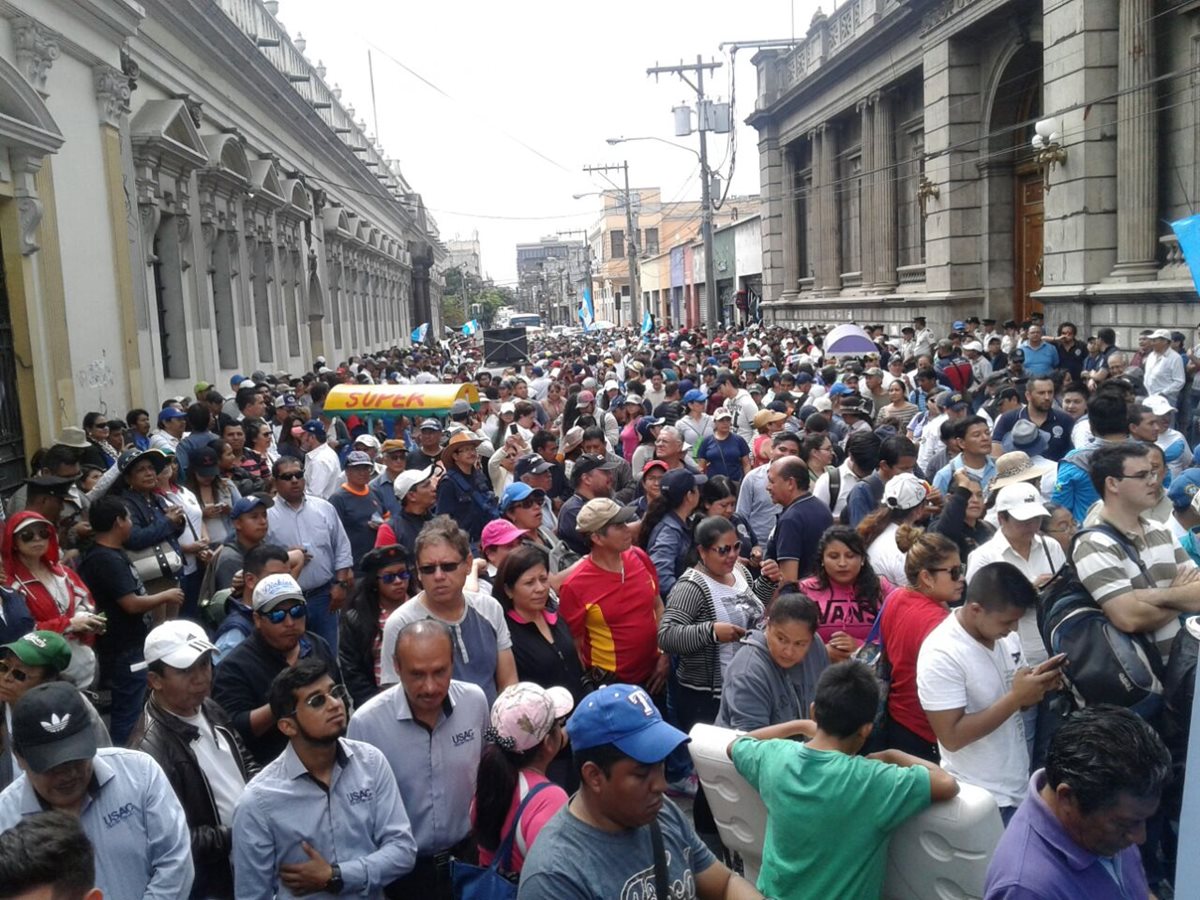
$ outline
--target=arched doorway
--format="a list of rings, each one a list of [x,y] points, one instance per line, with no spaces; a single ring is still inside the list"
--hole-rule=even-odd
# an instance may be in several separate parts
[[[986,228],[985,283],[988,313],[1000,321],[1011,317],[1020,322],[1042,306],[1032,295],[1042,287],[1043,261],[1044,182],[1032,158],[1030,141],[1034,123],[1042,114],[1042,44],[1028,43],[1016,48],[999,68],[991,86],[990,112],[986,120],[987,135],[979,167],[984,183],[984,207]]]

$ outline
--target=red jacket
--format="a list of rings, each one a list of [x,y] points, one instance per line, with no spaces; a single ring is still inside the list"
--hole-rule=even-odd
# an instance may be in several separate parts
[[[82,602],[90,609],[92,602],[90,592],[74,570],[61,564],[57,532],[53,525],[38,513],[22,511],[7,521],[0,547],[4,565],[5,586],[22,594],[38,628],[64,633]],[[50,527],[49,547],[41,560],[56,575],[65,578],[69,596],[69,603],[65,612],[60,610],[54,596],[47,586],[35,578],[22,561],[16,549],[14,536],[18,525],[31,519],[43,521]],[[87,634],[73,635],[73,639],[90,644],[94,638]]]

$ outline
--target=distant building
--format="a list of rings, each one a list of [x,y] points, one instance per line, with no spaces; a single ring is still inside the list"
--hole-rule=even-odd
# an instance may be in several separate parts
[[[482,281],[481,248],[477,230],[470,239],[454,239],[445,241],[448,256],[443,269],[458,268],[464,272],[468,273],[476,279]]]
[[[517,244],[518,307],[523,311],[541,313],[545,325],[579,325],[577,312],[588,269],[587,248],[580,240],[566,240],[551,235],[538,242]]]

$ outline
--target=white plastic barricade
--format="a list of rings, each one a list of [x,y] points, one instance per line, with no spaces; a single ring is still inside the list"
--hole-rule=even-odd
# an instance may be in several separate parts
[[[987,868],[1003,830],[997,806],[988,791],[964,783],[958,796],[948,803],[935,804],[900,827],[891,837],[883,900],[971,900],[982,897]],[[742,857],[746,878],[756,882],[761,863],[768,811],[756,791],[739,775],[725,751],[738,732],[701,723],[692,729],[689,749],[724,845]]]

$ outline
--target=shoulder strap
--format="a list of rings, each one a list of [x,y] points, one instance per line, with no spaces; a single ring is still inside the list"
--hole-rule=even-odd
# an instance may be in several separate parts
[[[880,638],[883,613],[887,602],[885,598],[881,603],[871,628],[863,644],[873,644],[878,643],[882,646],[882,642]]]
[[[654,853],[654,858],[656,897],[667,898],[671,896],[669,889],[669,879],[663,839],[661,830],[657,817],[650,824],[652,846]]]
[[[840,468],[836,467],[831,467],[829,471],[829,477],[828,481],[829,491],[829,505],[831,510],[835,508],[840,494],[841,484],[841,477]]]
[[[521,817],[528,803],[542,790],[551,786],[551,782],[547,781],[539,784],[528,791],[520,803],[514,816],[512,824],[508,832],[503,838],[489,868],[511,871],[513,842],[519,827]]]

